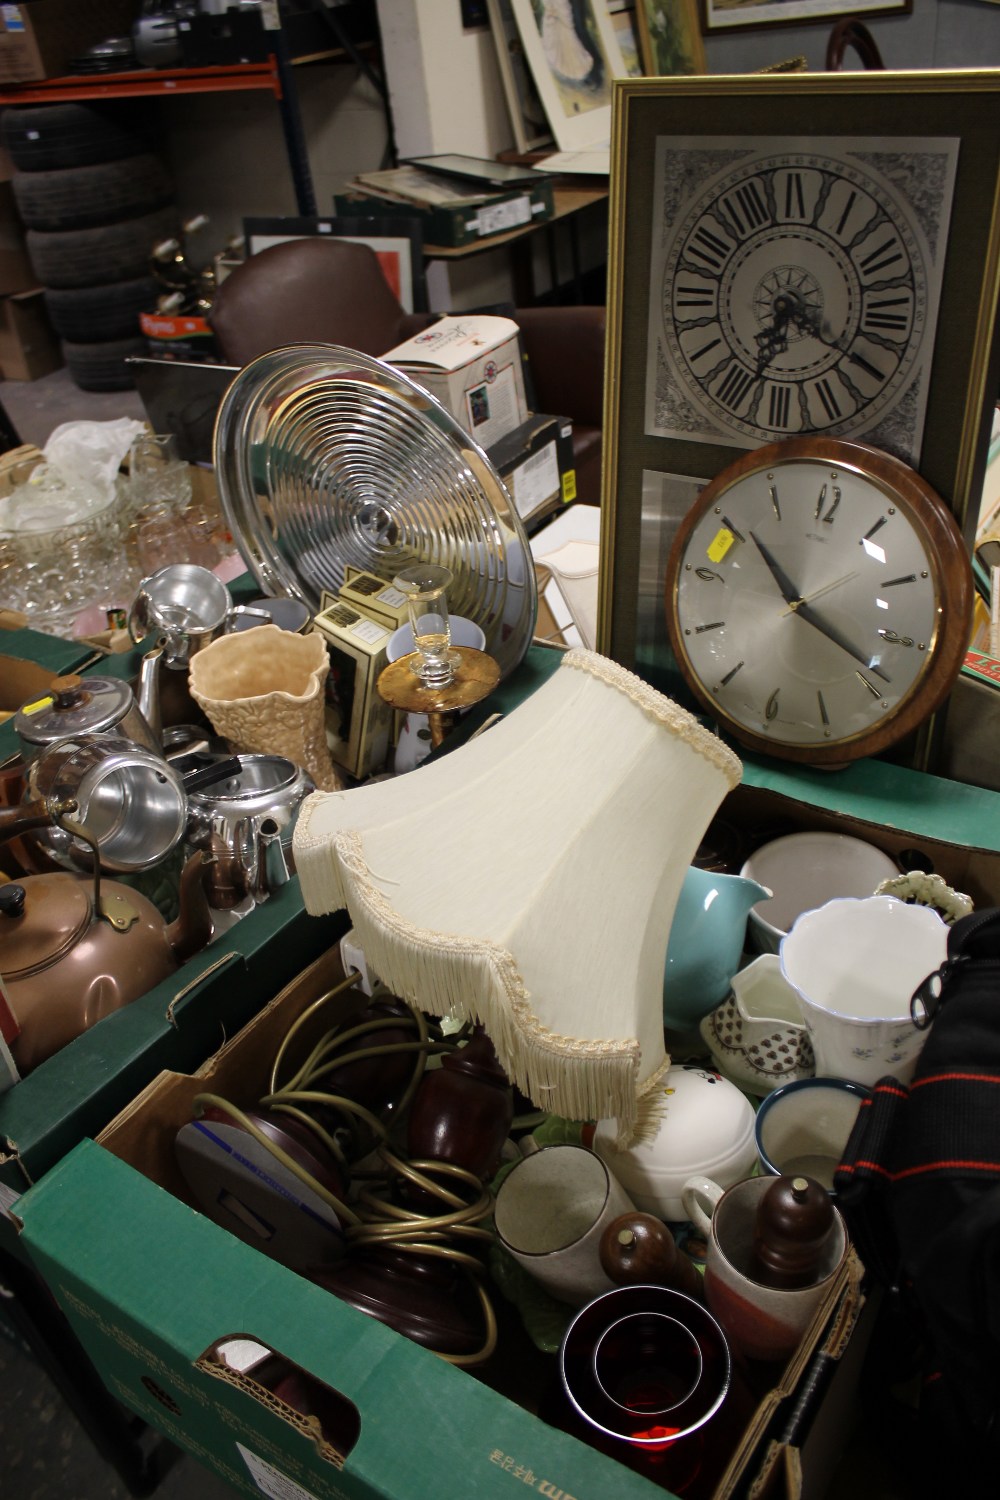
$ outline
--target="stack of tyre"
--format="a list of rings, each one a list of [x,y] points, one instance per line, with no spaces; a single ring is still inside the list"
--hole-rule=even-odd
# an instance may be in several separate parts
[[[76,103],[7,107],[0,115],[0,138],[14,163],[13,192],[26,233],[26,247],[71,376],[79,388],[93,392],[125,389],[133,384],[126,356],[148,352],[139,321],[141,313],[155,310],[158,286],[149,269],[153,246],[176,232],[179,220],[169,173],[126,108]]]

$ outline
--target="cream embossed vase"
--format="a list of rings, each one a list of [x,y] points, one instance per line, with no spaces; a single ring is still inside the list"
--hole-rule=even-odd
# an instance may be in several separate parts
[[[278,754],[306,770],[321,791],[339,790],[342,784],[331,760],[325,736],[324,688],[330,662],[322,637],[315,633],[299,635],[269,624],[220,637],[192,658],[189,673],[190,692],[216,730],[236,752]]]

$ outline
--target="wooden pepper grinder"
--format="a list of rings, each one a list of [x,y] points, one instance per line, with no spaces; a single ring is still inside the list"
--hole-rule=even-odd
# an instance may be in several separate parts
[[[671,1232],[663,1222],[652,1215],[633,1210],[617,1217],[604,1230],[599,1245],[599,1258],[604,1272],[616,1285],[649,1284],[667,1286],[700,1300],[704,1300],[702,1279],[693,1262],[678,1248]]]
[[[763,1285],[780,1289],[791,1289],[812,1285],[823,1276],[823,1254],[834,1228],[834,1209],[828,1192],[816,1181],[804,1176],[779,1176],[761,1197],[755,1217],[751,1278]]]

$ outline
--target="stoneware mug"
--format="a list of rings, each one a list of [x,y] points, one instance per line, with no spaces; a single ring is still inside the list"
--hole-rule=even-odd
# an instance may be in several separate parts
[[[732,1347],[748,1358],[769,1361],[785,1359],[795,1350],[830,1288],[847,1254],[849,1242],[843,1219],[834,1207],[834,1228],[822,1256],[816,1280],[808,1286],[791,1289],[769,1287],[752,1278],[754,1228],[759,1201],[775,1181],[770,1175],[745,1179],[725,1190],[705,1177],[692,1177],[684,1187],[684,1205],[695,1228],[705,1235],[708,1247],[704,1279],[706,1302],[724,1330]]]
[[[521,1158],[507,1174],[497,1190],[494,1221],[498,1239],[511,1256],[556,1299],[579,1307],[614,1286],[600,1265],[599,1246],[604,1229],[620,1214],[633,1211],[634,1204],[600,1157],[587,1147],[568,1143],[545,1147]]]
[[[832,1192],[834,1174],[843,1156],[860,1107],[871,1095],[867,1088],[850,1080],[824,1077],[792,1081],[769,1094],[758,1109],[755,1121],[755,1133],[760,1173],[767,1175],[805,1175]]]

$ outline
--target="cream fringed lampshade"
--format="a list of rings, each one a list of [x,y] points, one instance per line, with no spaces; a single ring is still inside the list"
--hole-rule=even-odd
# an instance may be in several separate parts
[[[482,1022],[509,1077],[536,1106],[574,1120],[616,1118],[621,1141],[633,1138],[655,1084],[667,1066],[662,1016],[664,963],[672,917],[686,872],[712,815],[742,773],[738,758],[685,710],[600,654],[577,650],[567,653],[550,679],[489,732],[404,776],[343,792],[313,794],[302,806],[293,842],[306,908],[315,915],[346,907],[369,962],[392,991],[436,1016],[453,1013]]]

